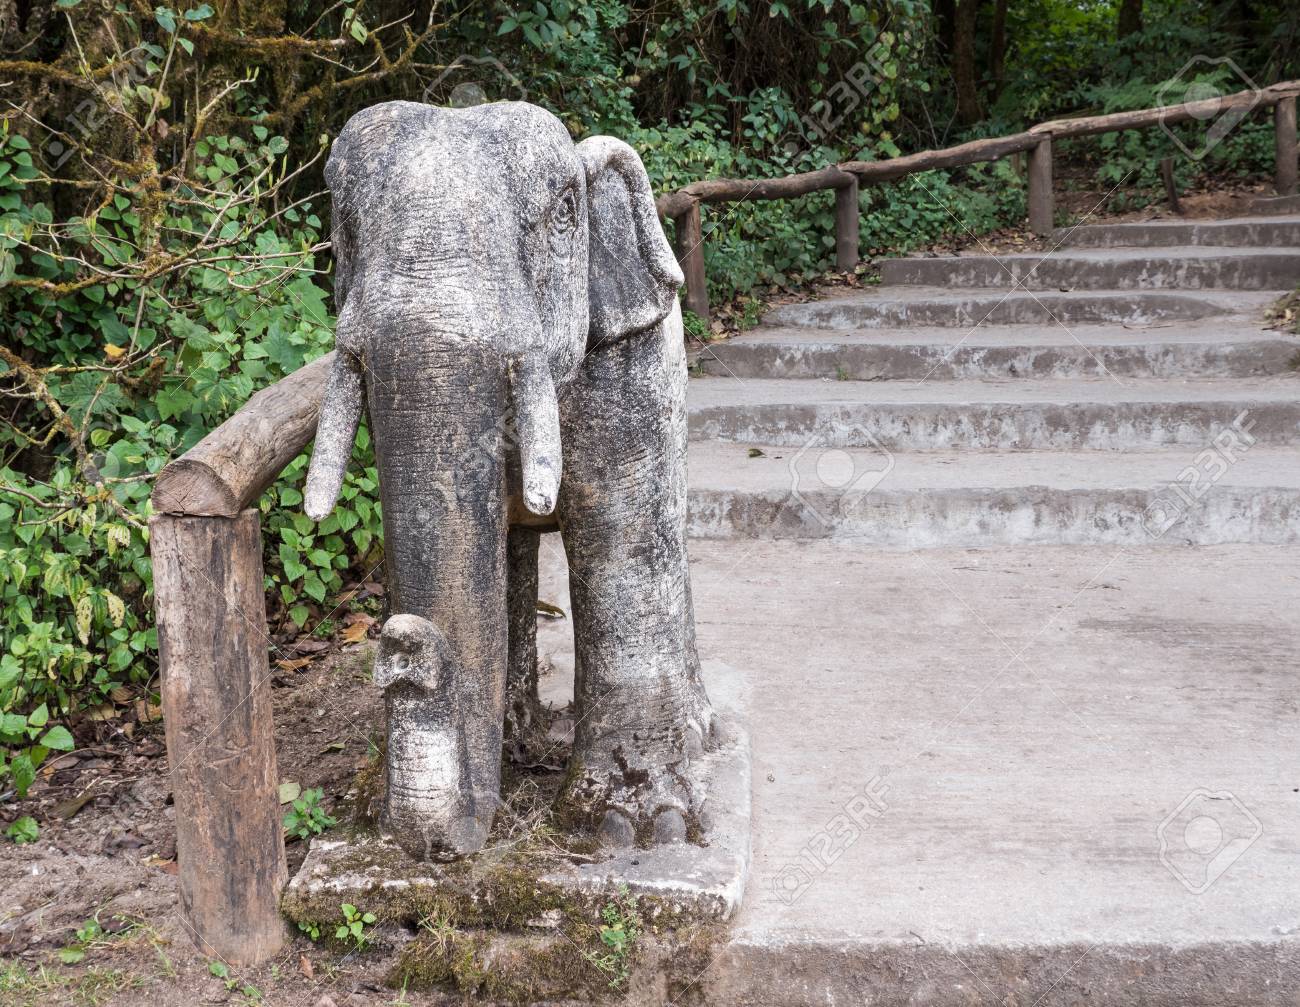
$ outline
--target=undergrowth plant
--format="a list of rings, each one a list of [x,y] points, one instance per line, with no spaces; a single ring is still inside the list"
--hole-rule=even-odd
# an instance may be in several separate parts
[[[290,809],[283,817],[283,825],[286,835],[302,839],[321,834],[327,829],[337,824],[337,820],[329,815],[322,804],[323,792],[322,788],[311,788],[302,792],[300,796],[291,802]]]
[[[326,305],[320,193],[289,195],[290,184],[324,157],[324,137],[305,164],[288,164],[287,141],[265,125],[265,99],[194,56],[194,38],[213,10],[203,5],[182,13],[161,7],[146,21],[118,10],[106,74],[83,60],[74,77],[94,108],[76,124],[51,124],[89,178],[70,191],[51,171],[49,145],[36,160],[32,144],[7,117],[0,124],[0,391],[9,406],[0,435],[0,771],[22,797],[49,751],[73,748],[68,717],[111,722],[140,698],[154,703],[157,638],[153,625],[148,530],[152,477],[263,388],[332,348],[333,319]],[[381,528],[374,466],[364,432],[339,507],[324,523],[309,522],[299,510],[306,456],[293,462],[261,501],[268,586],[273,592],[273,617],[303,625],[342,589],[347,568],[373,559]],[[176,109],[169,96],[178,78],[202,98],[200,108]],[[204,128],[217,117],[238,128],[228,134]],[[168,158],[160,154],[159,137],[174,132]]]
[[[363,911],[351,904],[341,903],[342,923],[335,929],[335,938],[347,944],[351,944],[356,951],[363,951],[369,944],[372,931],[366,928],[372,927],[377,921],[377,917],[372,913]]]
[[[623,987],[630,977],[637,942],[641,935],[643,926],[639,911],[639,898],[630,893],[626,885],[619,885],[618,894],[601,909],[601,920],[596,929],[602,949],[598,951],[583,951],[584,958],[609,977],[609,987],[616,989]]]

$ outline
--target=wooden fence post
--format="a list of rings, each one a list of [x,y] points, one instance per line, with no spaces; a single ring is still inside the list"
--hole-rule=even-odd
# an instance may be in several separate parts
[[[692,201],[690,207],[674,218],[675,228],[675,253],[684,273],[686,289],[685,307],[705,321],[709,321],[709,307],[705,269],[700,202]]]
[[[836,245],[836,269],[842,272],[852,272],[856,267],[860,258],[859,239],[859,184],[856,176],[851,176],[849,183],[835,190],[836,204],[835,229]]]
[[[1297,189],[1297,99],[1293,96],[1278,101],[1274,108],[1275,142],[1275,188],[1278,195],[1294,195]]]
[[[177,833],[177,861],[182,913],[201,953],[236,966],[265,962],[282,949],[287,933],[277,905],[288,874],[280,818],[268,661],[260,528],[257,510],[247,509],[234,518],[156,515],[149,524],[161,666],[162,701]]]
[[[1049,133],[1032,149],[1030,158],[1028,204],[1030,229],[1037,235],[1049,235],[1053,228],[1054,207],[1052,187],[1052,141]]]

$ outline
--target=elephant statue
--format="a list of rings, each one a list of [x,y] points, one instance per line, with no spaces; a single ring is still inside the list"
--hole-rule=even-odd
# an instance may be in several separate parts
[[[699,674],[686,548],[686,363],[677,293],[683,277],[661,228],[645,168],[631,146],[600,135],[575,144],[557,117],[526,102],[504,102],[452,109],[394,100],[353,115],[333,145],[325,173],[332,197],[338,351],[328,380],[305,491],[305,512],[319,521],[334,507],[364,408],[373,440],[383,509],[389,610],[376,669],[388,710],[386,828],[408,853],[427,860],[462,857],[482,847],[499,801],[502,754],[508,720],[518,728],[535,699],[537,568],[540,532],[558,529],[568,558],[575,644],[575,740],[561,801],[570,820],[587,824],[613,846],[682,840],[698,822],[703,795],[689,768],[716,739],[715,718]]]

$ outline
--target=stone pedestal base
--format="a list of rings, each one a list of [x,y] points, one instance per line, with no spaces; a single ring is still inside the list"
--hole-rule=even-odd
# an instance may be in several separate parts
[[[519,843],[493,842],[468,860],[447,864],[417,862],[385,836],[358,832],[347,838],[318,837],[284,895],[281,909],[290,920],[332,942],[346,903],[377,918],[365,937],[372,946],[398,954],[391,977],[395,985],[453,987],[464,993],[505,997],[559,998],[636,984],[636,973],[649,967],[662,978],[666,961],[680,956],[686,983],[691,962],[712,948],[741,903],[750,862],[751,769],[748,737],[735,710],[720,708],[719,746],[692,763],[707,796],[702,816],[705,832],[702,845],[681,842],[648,848],[613,851],[535,832]]]

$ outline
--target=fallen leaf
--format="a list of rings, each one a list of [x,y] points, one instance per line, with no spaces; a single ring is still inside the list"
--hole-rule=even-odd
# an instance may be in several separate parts
[[[111,360],[116,360],[122,357],[126,352],[124,348],[109,343],[104,346],[104,352],[106,357]]]
[[[322,748],[320,754],[332,751],[342,751],[345,747],[345,743],[340,741],[334,741]]]
[[[87,714],[88,718],[94,721],[105,722],[115,719],[117,716],[117,712],[111,704],[102,704],[90,710]]]
[[[300,973],[307,979],[314,979],[314,969],[310,960],[304,955],[300,955],[299,968]]]
[[[537,613],[549,619],[565,619],[565,614],[562,609],[550,603],[539,599],[536,604]]]
[[[294,659],[284,659],[277,661],[277,666],[284,670],[291,671],[296,671],[306,667],[312,663],[313,658],[309,657]]]
[[[116,703],[123,705],[128,704],[132,699],[134,695],[132,691],[120,685],[113,688],[110,692],[110,698]]]
[[[748,457],[752,458],[765,457],[765,453],[760,449],[755,447],[751,447],[748,452]]]
[[[368,581],[363,583],[362,588],[368,593],[372,595],[382,597],[385,592],[384,585],[378,582]]]
[[[303,638],[295,642],[291,648],[294,652],[301,654],[313,654],[328,650],[331,646],[330,642],[316,639]]]
[[[71,819],[87,803],[93,798],[93,786],[83,794],[59,803],[52,810],[54,815],[65,820]]]
[[[356,644],[366,639],[369,627],[364,622],[355,622],[345,628],[341,637],[343,642],[347,644]]]
[[[279,800],[280,804],[289,804],[296,800],[301,796],[302,790],[301,786],[298,782],[292,781],[285,781],[280,784],[278,789],[279,793]]]

